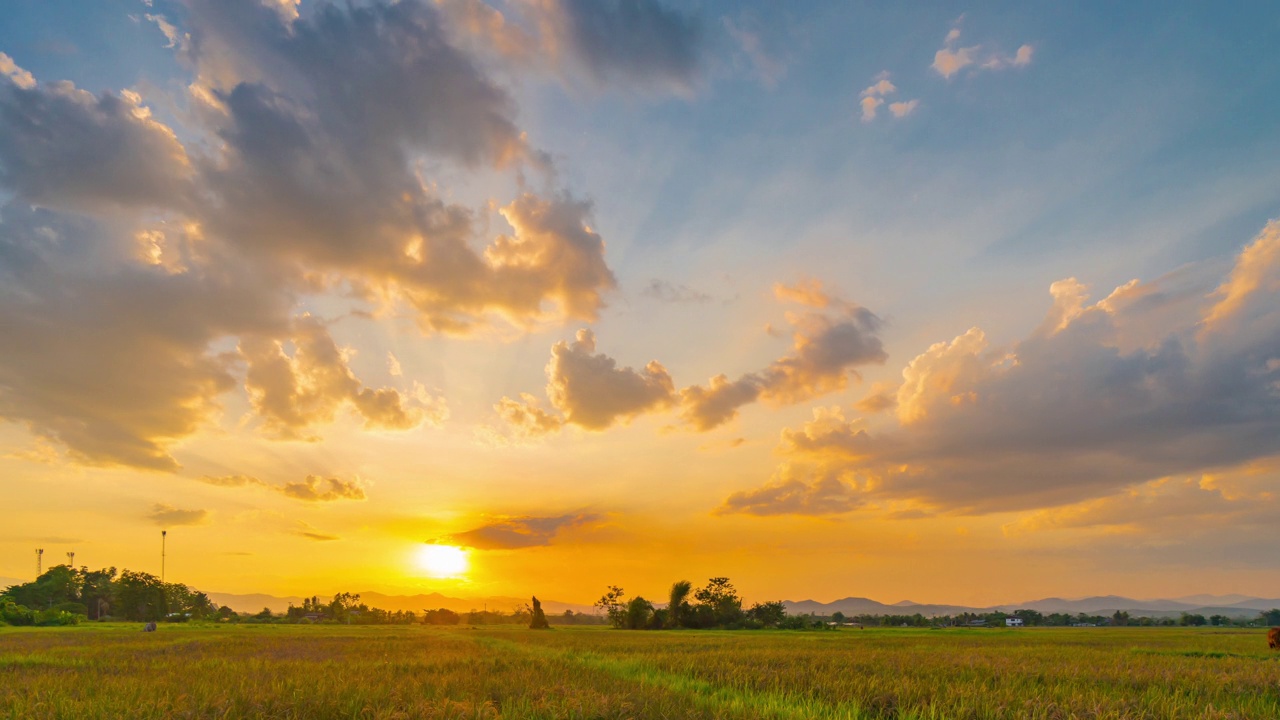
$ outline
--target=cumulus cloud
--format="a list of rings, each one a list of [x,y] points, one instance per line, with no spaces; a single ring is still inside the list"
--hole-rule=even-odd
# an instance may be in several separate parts
[[[200,525],[206,523],[210,514],[206,509],[180,509],[164,503],[155,503],[145,518],[157,525],[164,527]]]
[[[41,85],[4,55],[0,67],[8,79],[0,83],[0,185],[28,202],[54,208],[84,210],[103,205],[139,207],[168,206],[178,202],[189,186],[191,168],[187,153],[170,128],[154,120],[139,96],[131,91],[93,95],[65,81]]]
[[[34,433],[68,448],[72,458],[82,463],[173,470],[179,467],[168,448],[212,421],[219,409],[217,396],[236,386],[233,357],[209,351],[213,340],[226,334],[275,332],[283,322],[288,296],[278,294],[259,268],[228,263],[218,273],[198,267],[179,273],[134,259],[134,238],[115,227],[83,216],[67,215],[14,202],[0,208],[0,326],[5,327],[6,351],[0,354],[0,417],[26,424]],[[171,238],[179,248],[186,239],[180,230]]]
[[[792,404],[844,389],[850,376],[857,376],[856,366],[883,363],[887,358],[878,335],[881,320],[869,310],[828,295],[818,281],[807,281],[793,286],[777,285],[774,292],[779,298],[822,310],[787,314],[787,320],[794,328],[792,354],[776,360],[763,370],[745,374],[732,381],[724,374],[712,378],[707,386],[695,385],[680,390],[681,417],[689,426],[701,431],[710,430],[732,420],[742,406],[761,400],[778,405]]]
[[[92,95],[66,82],[39,82],[6,55],[0,55],[0,190],[14,200],[0,211],[0,320],[14,349],[0,357],[0,416],[62,446],[79,462],[175,471],[171,447],[218,419],[219,396],[243,384],[269,432],[280,437],[307,437],[342,408],[353,408],[370,428],[405,428],[444,418],[443,402],[420,389],[364,388],[328,335],[292,318],[302,297],[329,293],[384,306],[407,307],[425,331],[464,332],[504,321],[524,328],[543,320],[594,320],[616,280],[604,260],[604,240],[589,226],[590,204],[555,186],[553,173],[536,193],[522,173],[551,169],[515,124],[515,102],[449,34],[433,4],[414,2],[316,6],[302,16],[293,1],[189,0],[180,18],[153,16],[194,75],[180,133],[154,118],[138,93],[123,90]],[[452,203],[428,171],[441,166],[460,172],[495,171],[519,177],[522,194],[477,210]],[[580,18],[602,12],[678,21],[684,17],[643,2],[601,10],[574,6]],[[491,206],[510,228],[489,232]],[[574,32],[600,38],[591,27],[573,25]]]
[[[552,356],[546,370],[548,378],[547,395],[552,405],[563,414],[566,422],[591,430],[604,430],[619,421],[628,419],[653,409],[668,406],[674,399],[674,383],[664,367],[656,361],[651,361],[641,370],[618,366],[616,360],[604,354],[597,354],[594,332],[581,328],[572,343],[558,342],[552,348]]]
[[[482,550],[517,549],[550,545],[561,531],[597,525],[604,517],[595,513],[581,513],[549,517],[523,516],[497,519],[487,524],[471,530],[447,536],[438,541]]]
[[[311,502],[329,502],[341,500],[365,500],[366,496],[364,489],[357,480],[348,481],[335,477],[323,477],[309,474],[303,481],[286,483],[278,490],[285,495],[300,500]]]
[[[1243,250],[1225,282],[1202,284],[1198,291],[1179,286],[1188,277],[1180,273],[1146,285],[1131,281],[1092,305],[1078,280],[1054,283],[1052,309],[1030,336],[1007,347],[993,347],[978,327],[929,348],[907,364],[897,396],[896,425],[878,428],[836,410],[821,410],[809,424],[783,431],[779,450],[785,461],[822,473],[845,472],[868,478],[864,495],[916,501],[946,510],[975,513],[1067,505],[1103,497],[1165,477],[1218,471],[1280,455],[1280,255],[1269,251],[1277,236],[1277,223],[1271,223]]]
[[[249,337],[241,340],[239,350],[247,365],[246,385],[253,408],[264,421],[264,430],[270,435],[284,439],[317,439],[309,431],[315,425],[332,421],[339,408],[349,405],[363,418],[365,427],[371,429],[408,430],[427,420],[428,413],[410,397],[392,388],[371,389],[363,386],[347,364],[354,351],[339,347],[321,322],[309,315],[296,318],[289,341],[296,347],[291,356],[280,339]]]
[[[537,397],[527,393],[521,393],[519,401],[504,397],[493,407],[506,428],[519,439],[535,439],[559,431],[564,424],[564,420],[542,408]]]

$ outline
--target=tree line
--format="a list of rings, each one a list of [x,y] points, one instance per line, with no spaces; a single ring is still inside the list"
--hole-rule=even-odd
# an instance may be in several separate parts
[[[753,629],[768,628],[791,629],[826,628],[828,623],[811,617],[789,615],[782,601],[757,603],[748,608],[743,608],[743,601],[727,577],[713,577],[702,587],[695,590],[691,582],[684,580],[673,583],[665,607],[659,608],[639,595],[627,601],[622,587],[609,586],[607,591],[595,604],[604,614],[613,627],[623,629]]]
[[[230,608],[219,608],[203,593],[179,583],[164,583],[154,575],[126,570],[118,573],[114,567],[91,571],[86,566],[77,569],[67,565],[57,565],[45,572],[32,582],[11,586],[0,593],[0,620],[11,625],[73,625],[84,619],[101,620],[156,621],[167,619],[203,619],[216,616],[223,611],[230,612]]]

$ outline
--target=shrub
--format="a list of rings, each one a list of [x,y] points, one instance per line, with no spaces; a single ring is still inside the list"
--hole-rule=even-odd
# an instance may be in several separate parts
[[[34,625],[43,627],[56,626],[70,626],[78,624],[82,616],[62,610],[52,609],[48,609],[36,613]]]

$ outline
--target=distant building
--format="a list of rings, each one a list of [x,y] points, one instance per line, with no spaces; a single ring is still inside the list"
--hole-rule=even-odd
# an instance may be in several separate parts
[[[1005,623],[1007,627],[1021,627],[1025,624],[1022,618],[1014,617],[1009,617],[1005,619]]]

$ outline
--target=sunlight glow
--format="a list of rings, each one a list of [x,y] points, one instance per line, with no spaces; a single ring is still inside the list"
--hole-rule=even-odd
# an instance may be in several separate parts
[[[419,567],[432,577],[439,578],[452,578],[459,577],[465,574],[469,567],[468,552],[462,548],[448,545],[426,544],[419,550],[417,560]]]

